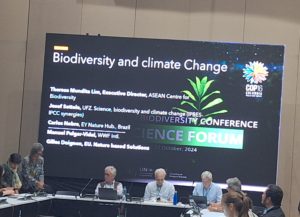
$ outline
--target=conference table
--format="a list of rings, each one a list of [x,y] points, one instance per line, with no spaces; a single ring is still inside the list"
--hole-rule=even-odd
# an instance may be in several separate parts
[[[146,201],[135,201],[113,200],[106,200],[94,198],[82,198],[73,196],[59,195],[51,196],[53,195],[38,196],[20,195],[13,197],[7,197],[5,202],[0,203],[0,217],[27,217],[44,216],[67,217],[101,217],[99,216],[108,217],[117,217],[119,209],[123,209],[126,217],[178,217],[185,213],[192,208],[188,205],[179,203],[180,204],[175,205],[168,203],[162,203]],[[224,217],[224,213],[211,212],[204,208],[201,212],[203,217]],[[197,217],[200,215],[193,214],[192,217]]]

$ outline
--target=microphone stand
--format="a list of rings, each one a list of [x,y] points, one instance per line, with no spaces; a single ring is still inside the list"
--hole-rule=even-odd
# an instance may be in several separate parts
[[[90,178],[88,182],[81,191],[79,195],[82,199],[83,195],[82,194],[84,191],[92,181],[93,179],[94,178]]]

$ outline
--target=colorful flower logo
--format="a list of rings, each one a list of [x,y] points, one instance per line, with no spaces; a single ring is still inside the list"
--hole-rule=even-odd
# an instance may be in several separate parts
[[[255,84],[261,83],[266,80],[266,76],[267,77],[269,72],[267,70],[269,69],[261,62],[256,61],[252,62],[248,62],[250,63],[245,65],[247,66],[243,69],[244,76],[246,80],[252,84],[254,83]]]

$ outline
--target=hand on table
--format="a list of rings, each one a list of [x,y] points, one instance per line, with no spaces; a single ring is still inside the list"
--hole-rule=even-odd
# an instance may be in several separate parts
[[[36,187],[40,190],[44,189],[44,182],[43,181],[39,181],[37,182],[36,183]]]

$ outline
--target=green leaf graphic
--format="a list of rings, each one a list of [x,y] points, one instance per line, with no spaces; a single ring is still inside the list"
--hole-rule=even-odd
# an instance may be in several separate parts
[[[212,107],[216,105],[221,103],[222,102],[224,101],[220,98],[216,98],[218,99],[215,99],[211,102],[207,104],[207,105],[202,108],[202,110],[204,110]]]
[[[198,97],[200,100],[202,93],[202,91],[201,82],[199,78],[199,77],[196,76],[196,84],[198,93]]]
[[[205,85],[206,85],[208,79],[206,75],[203,79],[202,77],[201,83],[202,91],[202,95],[205,95],[203,93]]]
[[[214,109],[215,106],[219,105],[224,101],[220,97],[221,91],[217,90],[214,90],[212,85],[214,82],[214,80],[208,80],[208,77],[206,76],[202,78],[195,76],[195,80],[188,78],[187,80],[190,85],[190,89],[187,89],[180,91],[184,94],[190,98],[180,101],[180,107],[174,107],[173,109],[184,113],[191,112],[196,112],[201,114],[201,117],[205,117],[207,121],[208,120],[212,119],[212,116],[226,113],[229,111],[225,109],[219,110]],[[197,125],[198,120],[197,118],[192,122]]]
[[[202,96],[205,95],[205,94],[210,86],[214,81],[215,80],[211,80],[207,82],[204,87],[203,90]]]
[[[212,118],[210,116],[214,115],[219,114],[227,113],[229,111],[225,110],[222,110],[215,112],[204,115],[203,117],[209,117]]]
[[[189,111],[176,107],[171,108],[179,111],[183,113],[187,113]]]
[[[196,99],[193,95],[189,90],[183,90],[182,92],[185,94],[194,101],[196,101]]]
[[[199,96],[199,95],[196,83],[191,80],[192,79],[187,79],[190,83],[193,88],[195,93],[196,93],[197,96]]]
[[[187,104],[196,110],[198,110],[196,106],[191,102],[186,101],[182,101],[180,104],[182,105]]]
[[[218,94],[221,92],[219,91],[214,91],[210,93],[203,97],[202,98],[200,101],[200,103],[204,102],[207,98],[214,94]]]

